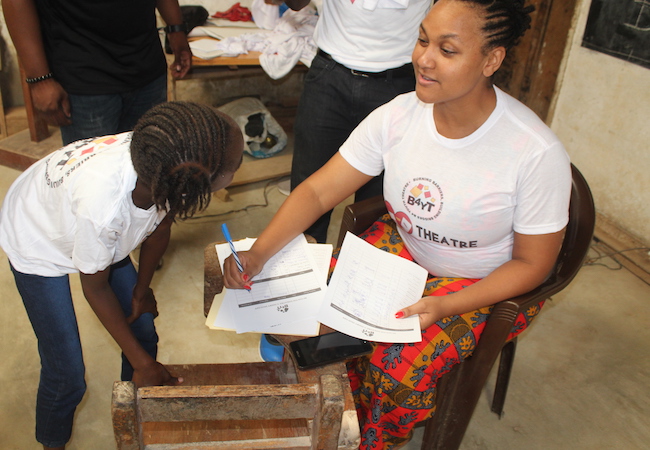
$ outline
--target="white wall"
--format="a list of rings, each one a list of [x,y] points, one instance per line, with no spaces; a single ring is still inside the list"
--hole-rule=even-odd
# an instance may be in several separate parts
[[[551,126],[565,145],[573,163],[578,167],[586,178],[593,192],[597,211],[622,229],[650,245],[650,69],[581,47],[581,43],[591,0],[581,0],[577,6],[574,35],[568,44],[563,75],[552,113]]]

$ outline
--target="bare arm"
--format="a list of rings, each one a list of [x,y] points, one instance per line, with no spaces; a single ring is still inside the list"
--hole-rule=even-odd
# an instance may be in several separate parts
[[[168,246],[171,232],[171,226],[174,218],[168,215],[163,220],[150,236],[141,245],[139,260],[138,277],[136,285],[133,290],[132,311],[131,315],[127,318],[127,322],[131,323],[137,319],[142,313],[149,312],[158,317],[157,304],[153,291],[150,287],[151,282],[156,269]]]
[[[261,234],[249,252],[240,252],[240,258],[245,269],[243,274],[239,273],[231,257],[226,260],[224,272],[224,280],[227,288],[242,288],[246,282],[260,271],[266,261],[298,235],[303,232],[323,214],[333,208],[352,194],[373,177],[360,172],[351,166],[338,152],[327,164],[297,187],[282,205],[270,223]]]
[[[449,316],[469,312],[527,292],[541,284],[548,275],[555,262],[563,240],[564,230],[555,233],[539,235],[526,235],[515,233],[512,259],[495,270],[491,274],[474,284],[456,293],[439,297],[424,297],[415,304],[400,311],[406,317],[416,314],[420,314],[420,322],[423,329],[428,327],[436,321]]]
[[[140,344],[132,332],[127,322],[118,300],[107,281],[111,269],[106,270],[93,274],[80,274],[82,287],[85,297],[101,322],[120,347],[134,369],[133,382],[139,387],[153,385],[179,385],[179,380],[171,376],[164,367],[149,355]]]
[[[136,289],[143,289],[149,287],[155,271],[169,244],[171,232],[171,226],[173,222],[173,217],[168,214],[150,236],[142,243],[140,253],[139,260],[138,277]]]
[[[27,78],[36,78],[47,74],[51,72],[45,53],[41,32],[38,13],[33,0],[2,0],[2,5],[7,27]],[[61,126],[70,124],[70,106],[67,93],[55,79],[52,78],[29,85],[35,110],[40,112],[48,124]]]
[[[191,66],[191,62],[192,54],[188,43],[186,34],[180,31],[168,34],[169,43],[175,58],[171,68],[171,75],[175,78],[183,78],[187,73]],[[176,25],[184,23],[178,0],[157,0],[157,8],[161,16],[167,25]]]

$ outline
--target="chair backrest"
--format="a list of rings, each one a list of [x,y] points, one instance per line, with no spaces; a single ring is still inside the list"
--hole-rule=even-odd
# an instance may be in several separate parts
[[[555,264],[551,272],[545,281],[535,289],[514,299],[507,300],[517,303],[520,311],[533,304],[551,296],[565,288],[573,279],[580,269],[587,255],[593,236],[596,218],[595,207],[592,195],[586,180],[577,168],[572,163],[572,186],[569,210],[569,221],[567,225],[563,242]]]
[[[373,224],[377,219],[388,211],[382,196],[377,196],[362,201],[356,202],[345,207],[336,247],[340,249],[347,230],[356,235],[360,234]]]
[[[593,237],[596,216],[593,198],[586,180],[577,168],[572,163],[572,185],[571,200],[569,210],[569,219],[563,244],[558,257],[558,261],[554,270],[555,274],[562,279],[564,286],[572,280],[585,259]]]

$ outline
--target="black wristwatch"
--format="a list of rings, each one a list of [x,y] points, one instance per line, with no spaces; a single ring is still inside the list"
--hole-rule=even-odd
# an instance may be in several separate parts
[[[172,25],[168,25],[164,27],[164,31],[168,34],[178,32],[183,32],[187,34],[187,24],[185,23],[180,23],[182,24]]]

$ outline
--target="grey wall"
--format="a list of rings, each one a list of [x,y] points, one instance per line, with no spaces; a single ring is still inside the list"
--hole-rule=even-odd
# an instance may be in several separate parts
[[[549,123],[566,146],[572,160],[585,176],[594,194],[597,211],[618,226],[646,244],[650,244],[650,124],[650,69],[582,47],[581,44],[591,0],[581,0],[577,6],[573,35],[567,44],[564,67]]]

